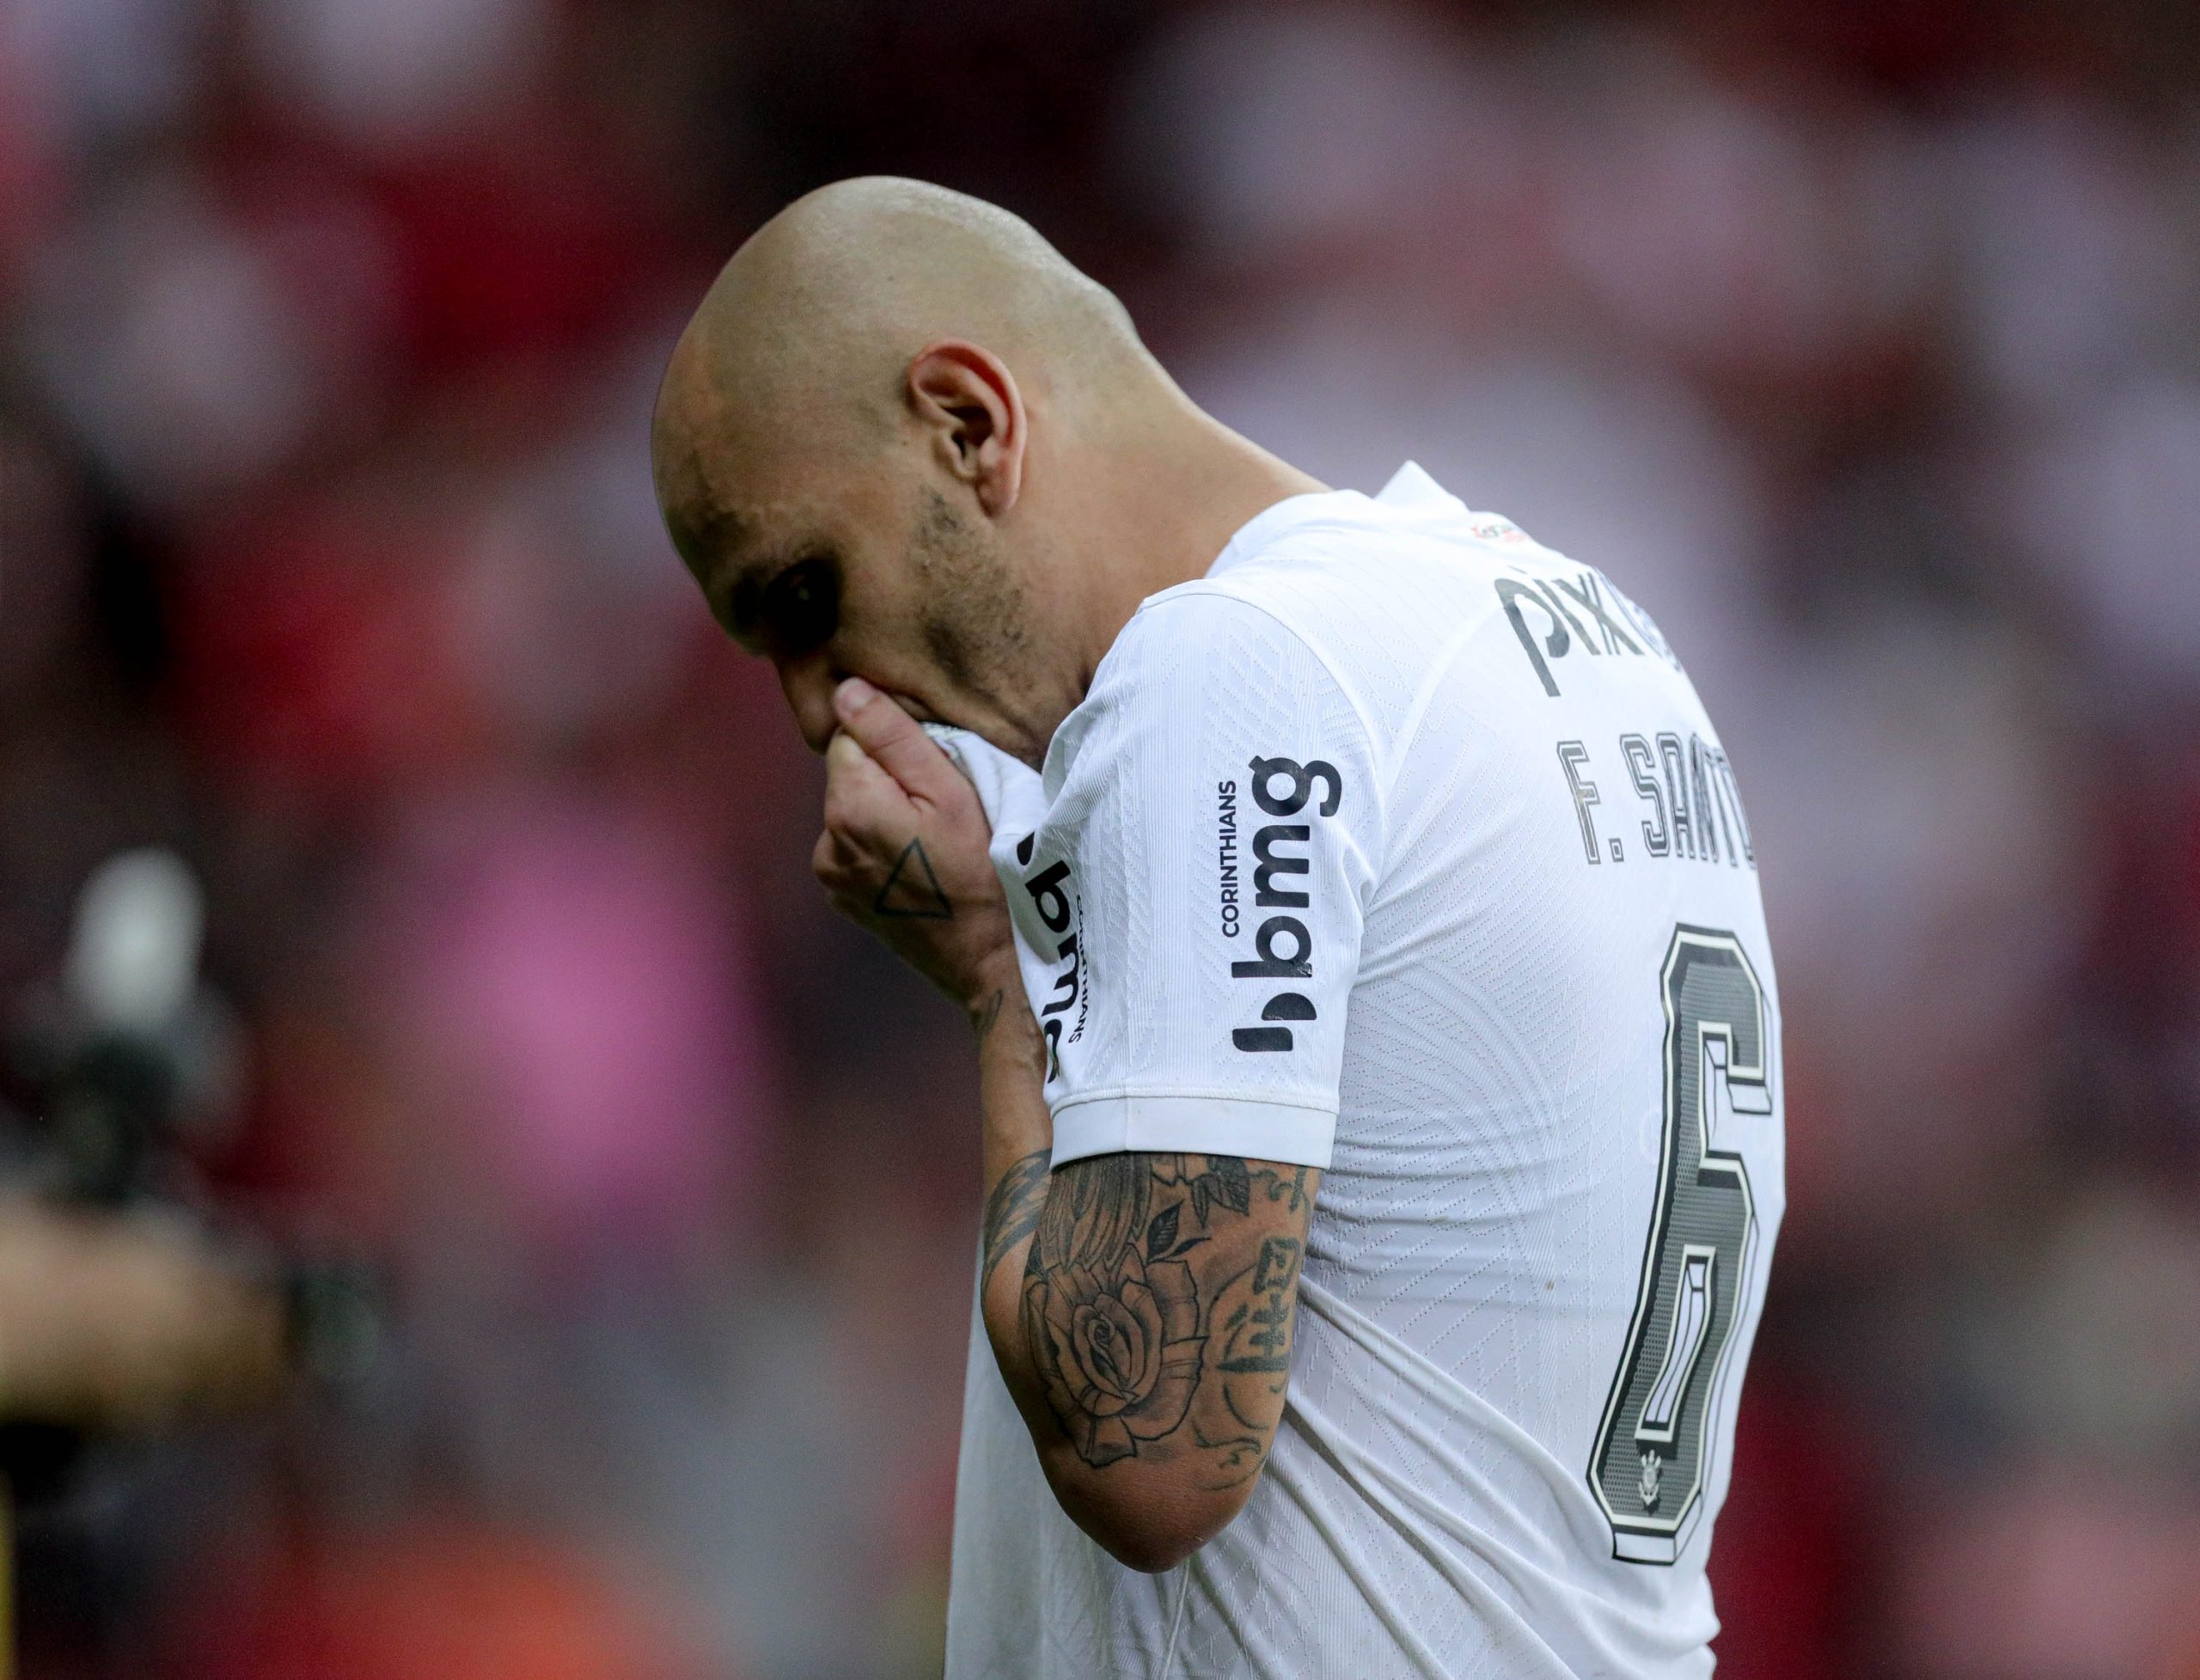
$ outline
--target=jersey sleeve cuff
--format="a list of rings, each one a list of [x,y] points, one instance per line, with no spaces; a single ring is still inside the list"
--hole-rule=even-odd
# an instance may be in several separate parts
[[[1177,1093],[1103,1092],[1068,1097],[1054,1109],[1053,1168],[1090,1157],[1128,1152],[1216,1153],[1327,1170],[1337,1121],[1334,1109],[1283,1102]]]

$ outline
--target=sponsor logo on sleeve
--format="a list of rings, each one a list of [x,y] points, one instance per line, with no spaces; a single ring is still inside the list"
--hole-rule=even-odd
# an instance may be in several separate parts
[[[1311,933],[1299,913],[1311,909],[1311,855],[1315,820],[1334,817],[1342,800],[1342,779],[1334,766],[1321,759],[1303,762],[1278,756],[1250,759],[1247,789],[1261,815],[1272,819],[1253,830],[1250,846],[1253,955],[1231,962],[1232,979],[1256,981],[1270,989],[1259,1012],[1262,1025],[1233,1029],[1232,1045],[1243,1053],[1289,1053],[1295,1045],[1291,1023],[1317,1020],[1317,1008],[1308,993],[1288,982],[1312,981],[1314,952]],[[1219,784],[1219,845],[1222,865],[1222,923],[1225,936],[1237,938],[1243,924],[1235,783]]]
[[[1039,1008],[1040,1025],[1048,1047],[1047,1081],[1060,1076],[1061,1045],[1081,1039],[1091,1003],[1079,948],[1083,907],[1069,862],[1057,859],[1025,877],[1021,883],[1054,946],[1056,968],[1052,987]],[[1018,864],[1030,864],[1036,836],[1026,836],[1018,847]]]
[[[1223,779],[1217,784],[1218,816],[1219,910],[1220,929],[1226,938],[1236,938],[1241,932],[1238,813],[1238,783],[1233,779]]]

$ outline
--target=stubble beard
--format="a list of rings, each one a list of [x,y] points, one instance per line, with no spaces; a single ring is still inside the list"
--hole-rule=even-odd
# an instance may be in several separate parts
[[[946,681],[1004,719],[1019,719],[1035,697],[1038,661],[1030,630],[1026,595],[1008,557],[991,531],[962,515],[935,491],[926,489],[925,508],[910,536],[910,553],[922,591],[920,626],[927,652]]]

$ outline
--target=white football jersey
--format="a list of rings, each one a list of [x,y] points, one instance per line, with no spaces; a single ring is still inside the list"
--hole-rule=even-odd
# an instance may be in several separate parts
[[[949,1611],[950,1680],[1611,1677],[1659,1680],[1708,1675],[1715,1622],[1704,1565],[1729,1471],[1736,1406],[1784,1200],[1778,1010],[1751,837],[1719,738],[1655,626],[1597,572],[1464,505],[1409,464],[1383,492],[1299,495],[1254,518],[1202,578],[1146,600],[1109,651],[1036,775],[972,738],[944,733],[985,796],[1034,1008],[1046,1036],[1055,1163],[1124,1149],[1222,1153],[1324,1169],[1305,1251],[1287,1406],[1265,1471],[1238,1519],[1182,1566],[1153,1577],[1117,1565],[1057,1508],[973,1310]]]

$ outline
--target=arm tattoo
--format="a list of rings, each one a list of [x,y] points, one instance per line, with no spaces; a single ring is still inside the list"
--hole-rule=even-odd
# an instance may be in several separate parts
[[[920,839],[913,837],[899,854],[894,867],[875,895],[871,907],[873,914],[883,919],[953,919],[954,912],[941,887]]]
[[[981,1286],[987,1283],[1002,1257],[1036,1230],[1046,1203],[1051,1152],[1040,1149],[1019,1159],[1005,1172],[988,1196],[985,1210]],[[999,993],[996,993],[994,1007],[998,1008]]]
[[[1256,1185],[1295,1213],[1307,1204],[1304,1168],[1289,1176],[1233,1157],[1129,1153],[1092,1158],[1069,1164],[1044,1183],[1024,1283],[1023,1327],[1027,1352],[1051,1413],[1080,1457],[1096,1469],[1146,1452],[1158,1458],[1198,1454],[1208,1487],[1231,1487],[1258,1473],[1275,1426],[1289,1367],[1302,1244],[1295,1235],[1261,1235],[1246,1223]]]
[[[975,1037],[981,1045],[990,1035],[998,1019],[1004,1004],[1005,992],[1000,988],[996,988],[975,1024]]]

